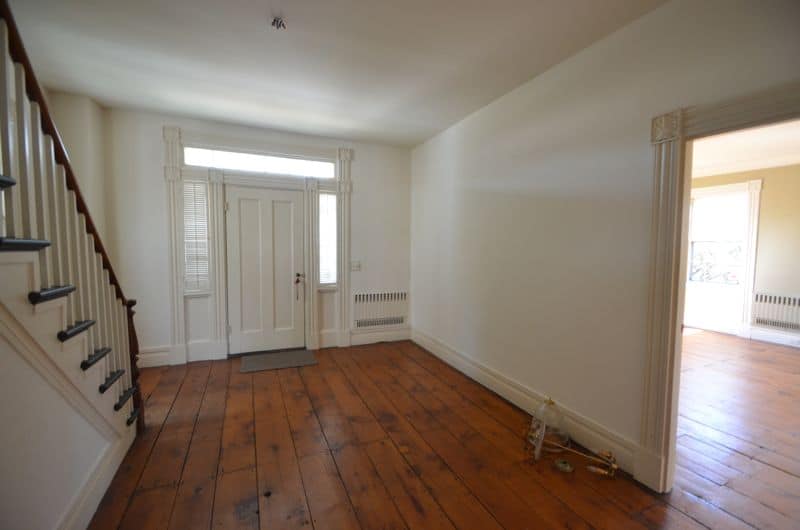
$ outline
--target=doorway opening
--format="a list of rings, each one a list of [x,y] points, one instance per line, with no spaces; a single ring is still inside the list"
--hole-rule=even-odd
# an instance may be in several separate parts
[[[699,138],[686,143],[686,167],[690,184],[688,222],[684,239],[686,259],[679,394],[673,490],[668,496],[691,511],[691,499],[703,500],[702,521],[713,526],[796,527],[800,522],[800,333],[800,119]]]

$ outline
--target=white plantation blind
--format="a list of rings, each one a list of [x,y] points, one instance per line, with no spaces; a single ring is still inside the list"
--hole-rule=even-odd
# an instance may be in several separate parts
[[[319,198],[319,284],[333,284],[337,283],[337,197],[335,194],[320,193]]]
[[[184,181],[184,248],[185,264],[184,273],[185,291],[204,291],[210,289],[209,274],[208,205],[207,183]]]

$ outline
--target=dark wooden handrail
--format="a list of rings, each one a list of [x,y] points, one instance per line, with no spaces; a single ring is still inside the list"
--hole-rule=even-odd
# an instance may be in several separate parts
[[[138,385],[138,369],[136,363],[139,351],[138,339],[133,321],[135,300],[130,300],[125,297],[104,245],[81,192],[62,139],[52,118],[42,89],[36,77],[7,0],[1,0],[0,5],[0,16],[5,21],[8,31],[10,56],[13,62],[21,64],[24,70],[26,90],[28,98],[40,106],[41,126],[44,133],[50,135],[53,140],[55,160],[65,168],[67,188],[75,193],[78,213],[83,214],[86,222],[86,229],[93,239],[95,251],[101,255],[103,269],[108,270],[110,282],[115,289],[116,297],[122,301],[126,309],[129,344],[129,351],[134,407],[134,411],[128,422],[136,420],[138,433],[144,430],[144,409]]]
[[[128,301],[124,295],[107,253],[101,240],[86,203],[82,195],[76,178],[70,163],[69,156],[49,111],[43,91],[35,75],[7,0],[2,0],[0,16],[5,20],[8,29],[9,39],[9,52],[13,61],[22,65],[25,73],[25,79],[26,91],[30,100],[38,103],[41,113],[41,126],[44,133],[50,135],[53,140],[56,161],[64,167],[66,175],[66,182],[67,188],[75,193],[78,212],[85,216],[87,231],[93,238],[95,250],[101,255],[103,267],[109,272],[110,280],[115,289],[116,296],[124,302]]]

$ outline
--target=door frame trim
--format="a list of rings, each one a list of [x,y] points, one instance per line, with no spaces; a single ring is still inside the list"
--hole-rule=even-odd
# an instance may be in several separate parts
[[[681,323],[683,311],[687,254],[689,185],[690,172],[686,170],[691,157],[691,140],[724,132],[800,118],[800,80],[790,83],[747,96],[708,105],[680,109],[655,117],[651,122],[650,140],[654,152],[650,274],[640,446],[635,457],[634,478],[660,493],[672,489],[674,475],[681,346]]]
[[[313,251],[313,245],[310,245],[309,236],[309,219],[313,213],[309,211],[309,190],[308,181],[314,179],[302,179],[301,182],[305,181],[303,187],[274,185],[270,183],[264,184],[256,182],[250,182],[242,184],[237,172],[222,171],[225,228],[222,243],[225,249],[223,269],[225,273],[224,290],[224,299],[227,331],[226,335],[227,353],[228,358],[247,354],[248,352],[231,353],[230,295],[227,257],[228,243],[228,214],[230,210],[229,205],[228,186],[239,188],[249,188],[261,190],[270,190],[288,192],[303,192],[302,197],[303,212],[302,217],[302,228],[303,273],[307,279],[314,272],[310,270],[310,264],[314,261],[308,257],[308,253]],[[315,305],[316,300],[309,300],[316,297],[316,289],[308,289],[308,284],[304,284],[305,292],[303,300],[303,310],[304,326],[303,331],[305,348],[309,348],[310,328],[308,322],[310,307]]]

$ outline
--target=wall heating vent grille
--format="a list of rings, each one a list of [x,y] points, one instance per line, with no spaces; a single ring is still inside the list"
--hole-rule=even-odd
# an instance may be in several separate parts
[[[408,312],[408,296],[406,292],[382,292],[378,293],[358,293],[354,295],[354,315],[356,328],[399,326],[406,323]]]
[[[800,297],[778,295],[765,293],[756,293],[754,297],[753,312],[753,324],[789,331],[800,331]]]

